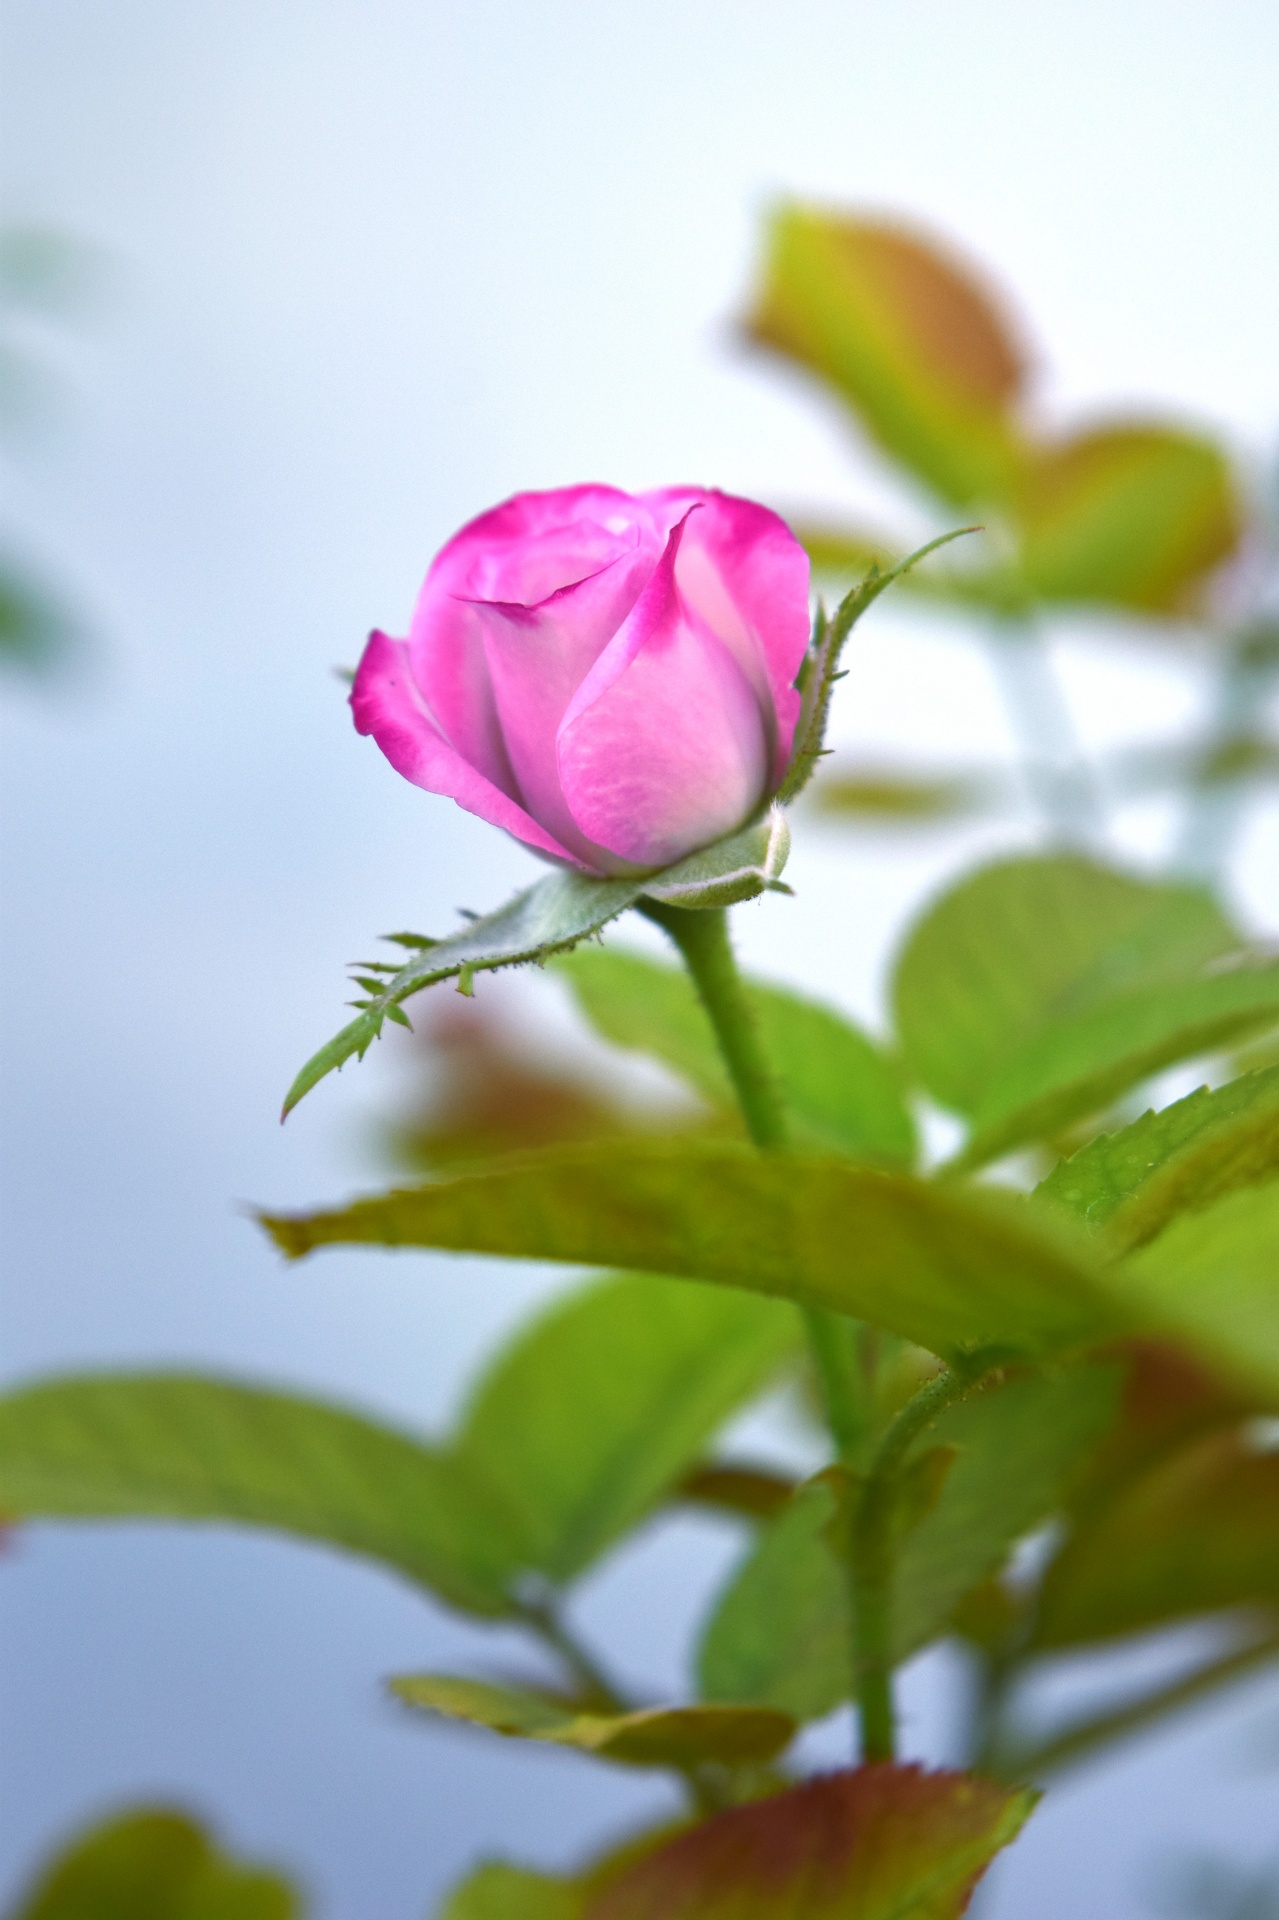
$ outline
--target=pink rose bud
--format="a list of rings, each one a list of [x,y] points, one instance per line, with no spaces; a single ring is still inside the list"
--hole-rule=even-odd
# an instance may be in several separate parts
[[[808,559],[781,519],[763,506],[714,491],[678,487],[632,496],[602,485],[519,495],[470,522],[441,550],[424,581],[406,641],[373,633],[358,668],[351,701],[358,731],[372,735],[397,771],[426,790],[445,795],[549,857],[598,874],[621,875],[663,868],[741,828],[779,786],[790,756],[801,699],[793,686],[809,640]]]

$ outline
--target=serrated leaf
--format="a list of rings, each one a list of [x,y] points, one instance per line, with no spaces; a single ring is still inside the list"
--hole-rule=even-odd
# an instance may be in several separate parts
[[[1279,1173],[1279,1067],[1245,1075],[1217,1089],[1202,1088],[1161,1111],[1150,1111],[1116,1134],[1100,1136],[1056,1168],[1036,1189],[1036,1198],[1067,1209],[1090,1226],[1106,1229],[1108,1241],[1125,1252],[1150,1242],[1178,1213],[1201,1210],[1229,1192],[1270,1181]]]
[[[1041,600],[1093,603],[1158,615],[1190,612],[1206,575],[1236,550],[1243,532],[1245,514],[1228,457],[1216,441],[1160,423],[1130,421],[1091,428],[1040,450],[1026,464],[1013,500],[1022,571],[1030,595]]]
[[[163,1807],[143,1807],[115,1815],[76,1836],[40,1869],[35,1882],[9,1911],[9,1920],[295,1920],[302,1910],[297,1892],[276,1873],[246,1865],[218,1848],[201,1826],[181,1811]]]
[[[903,1095],[899,1072],[874,1043],[846,1018],[816,1001],[752,980],[746,985],[767,1051],[776,1068],[796,1135],[806,1144],[834,1148],[888,1165],[911,1165],[916,1149],[914,1125]],[[554,962],[555,971],[568,981],[580,1006],[601,1033],[619,1046],[652,1053],[686,1077],[708,1099],[724,1111],[736,1111],[736,1100],[707,1017],[687,972],[616,948],[582,950]]]
[[[1115,1272],[1114,1285],[1123,1287],[1148,1326],[1177,1339],[1272,1406],[1279,1406],[1279,1294],[1274,1281],[1279,1262],[1279,1182],[1232,1192],[1205,1209],[1178,1217],[1152,1242],[1127,1258]]]
[[[554,1581],[565,1581],[595,1559],[656,1506],[682,1478],[727,1418],[766,1387],[802,1343],[799,1322],[789,1306],[742,1293],[692,1288],[679,1282],[627,1276],[605,1281],[552,1306],[491,1363],[470,1396],[453,1446],[454,1457],[496,1491],[520,1525],[509,1537],[513,1569],[536,1569]]]
[[[1191,886],[1149,883],[1070,854],[999,862],[966,879],[933,906],[907,938],[895,972],[894,1001],[904,1054],[934,1098],[970,1117],[974,1132],[956,1165],[976,1166],[1098,1110],[1154,1072],[1279,1023],[1279,967],[1243,953],[1241,937],[1206,891]]]
[[[1023,355],[1003,314],[975,272],[937,244],[897,225],[792,203],[777,207],[768,223],[766,253],[756,303],[744,326],[749,338],[789,359],[833,389],[878,445],[946,500],[960,505],[1008,496],[1025,455],[1016,415],[1024,377]]]
[[[371,1557],[468,1612],[500,1616],[510,1605],[501,1581],[504,1533],[514,1525],[490,1491],[460,1464],[409,1436],[342,1409],[291,1395],[192,1376],[150,1375],[67,1378],[20,1389],[0,1398],[0,1509],[17,1518],[157,1518],[267,1527]]]
[[[307,1062],[289,1089],[283,1108],[284,1117],[323,1078],[354,1056],[361,1058],[379,1034],[389,1011],[419,991],[448,978],[529,962],[566,949],[600,929],[637,899],[640,889],[634,882],[598,879],[574,872],[556,872],[537,882],[491,914],[472,920],[458,933],[416,948],[411,958],[365,1003],[358,1017]],[[390,936],[402,945],[405,936]]]
[[[789,1715],[761,1708],[705,1705],[649,1708],[615,1715],[573,1713],[548,1696],[439,1675],[408,1675],[390,1680],[391,1690],[408,1705],[489,1728],[498,1733],[567,1747],[632,1766],[684,1768],[710,1762],[732,1766],[761,1764],[775,1757],[792,1740],[796,1727]]]
[[[1012,1195],[942,1186],[824,1156],[777,1152],[764,1156],[736,1144],[692,1137],[683,1140],[629,1141],[516,1155],[492,1168],[368,1198],[331,1212],[259,1216],[283,1252],[294,1259],[326,1243],[418,1246],[630,1268],[722,1283],[847,1313],[941,1353],[995,1346],[1008,1353],[1044,1352],[1096,1337],[1116,1323],[1112,1307],[1081,1246],[1048,1230],[1027,1203]]]
[[[586,1909],[587,1920],[770,1920],[780,1911],[797,1920],[959,1920],[976,1882],[995,1853],[1015,1837],[1038,1797],[1027,1789],[1007,1789],[975,1776],[884,1764],[820,1776],[784,1792],[722,1813],[651,1852],[612,1882]]]
[[[1279,1605],[1279,1455],[1250,1447],[1245,1430],[1235,1429],[1197,1437],[1141,1474],[1121,1482],[1114,1495],[1078,1522],[1051,1562],[1039,1593],[1033,1646],[1051,1650],[1114,1637],[1195,1615],[1244,1606]]]
[[[943,1413],[916,1446],[914,1460],[925,1465],[928,1501],[904,1520],[894,1575],[894,1660],[902,1661],[945,1630],[962,1598],[1001,1567],[1013,1546],[1060,1505],[1071,1478],[1104,1437],[1117,1413],[1121,1368],[1087,1364],[1057,1374],[1015,1379],[989,1388]],[[827,1480],[820,1478],[801,1489],[787,1510],[762,1535],[710,1619],[699,1653],[699,1682],[706,1697],[774,1704],[804,1719],[822,1716],[850,1695],[852,1634],[847,1582],[831,1540],[837,1500]],[[950,1455],[942,1475],[926,1464],[942,1451]]]

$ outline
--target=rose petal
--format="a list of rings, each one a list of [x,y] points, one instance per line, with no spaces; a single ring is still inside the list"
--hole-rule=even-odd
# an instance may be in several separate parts
[[[519,494],[468,523],[442,548],[428,575],[427,585],[469,598],[535,606],[559,589],[582,580],[638,546],[646,547],[655,563],[664,545],[666,529],[657,529],[643,501],[603,484]]]
[[[624,627],[594,666],[568,708],[558,735],[559,780],[572,818],[590,842],[639,867],[659,868],[723,836],[742,824],[764,796],[770,770],[766,722],[753,689],[734,656],[681,597],[676,560],[688,522],[697,518],[696,508],[671,533],[662,560]]]
[[[810,640],[808,556],[780,516],[756,503],[717,491],[673,487],[641,496],[657,520],[670,524],[696,502],[700,510],[689,518],[675,568],[682,598],[727,645],[777,725],[770,741],[770,787],[778,786],[789,761],[801,701],[794,684]]]
[[[444,739],[414,679],[409,644],[376,631],[369,637],[349,698],[358,732],[372,736],[393,767],[413,784],[452,799],[467,810],[553,858],[578,866],[586,864],[562,845],[511,798],[472,765]]]

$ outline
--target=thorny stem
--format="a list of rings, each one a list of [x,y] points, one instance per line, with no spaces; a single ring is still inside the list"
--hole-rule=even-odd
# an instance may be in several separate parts
[[[947,1372],[930,1381],[896,1417],[881,1440],[858,1507],[847,1570],[862,1751],[865,1759],[891,1757],[894,1746],[891,1655],[892,1483],[913,1438],[948,1403],[966,1391],[969,1382]],[[788,1132],[782,1094],[763,1047],[755,1015],[735,963],[724,909],[685,910],[649,902],[641,909],[669,933],[682,955],[711,1022],[752,1140],[763,1150],[784,1146]],[[857,1329],[845,1317],[825,1309],[808,1308],[804,1315],[831,1431],[842,1462],[852,1467],[865,1443],[868,1426],[867,1394],[857,1350]]]

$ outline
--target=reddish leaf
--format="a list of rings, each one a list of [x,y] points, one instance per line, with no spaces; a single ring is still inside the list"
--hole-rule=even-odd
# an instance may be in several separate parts
[[[1036,1801],[1030,1789],[1010,1790],[975,1776],[884,1764],[818,1777],[790,1791],[728,1811],[681,1835],[616,1879],[588,1906],[584,1920],[757,1920],[783,1911],[790,1920],[953,1920],[965,1910],[976,1882],[995,1853],[1014,1838]]]

